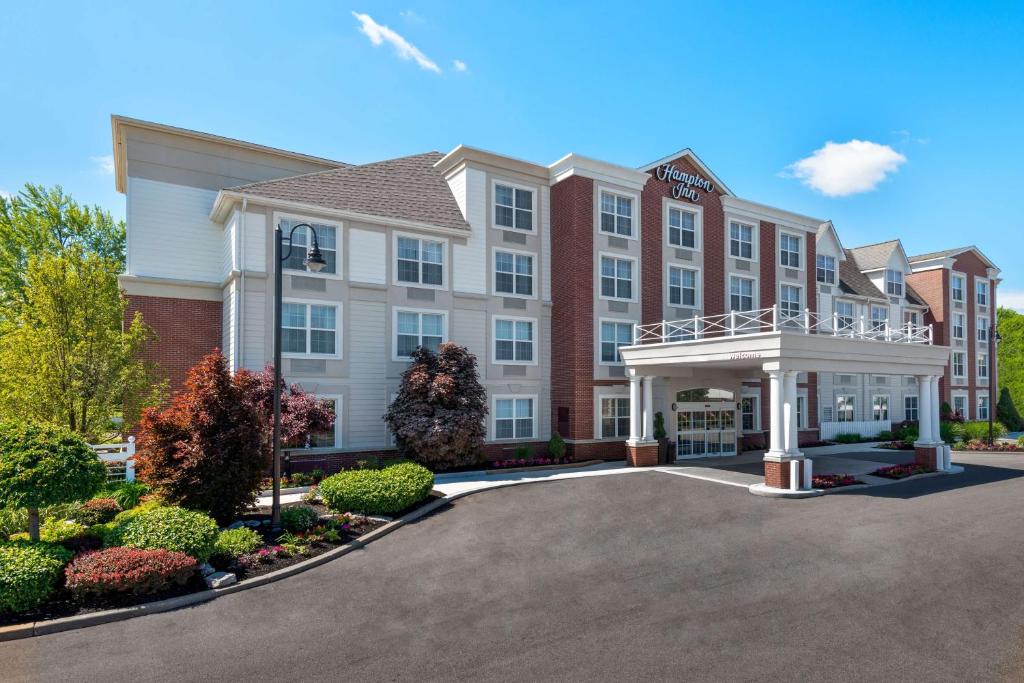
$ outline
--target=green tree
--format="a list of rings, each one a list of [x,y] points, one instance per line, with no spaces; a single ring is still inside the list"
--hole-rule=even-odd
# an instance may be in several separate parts
[[[1024,316],[1011,309],[999,307],[997,317],[997,327],[1001,340],[998,344],[997,360],[998,364],[998,381],[1000,386],[1008,390],[1013,403],[1017,406],[1024,406]]]
[[[84,206],[77,203],[58,186],[47,188],[29,183],[14,197],[0,196],[0,303],[4,304],[0,315],[9,316],[25,299],[25,274],[31,257],[46,254],[62,254],[70,247],[77,246],[107,262],[114,273],[122,272],[124,266],[126,238],[124,221],[114,221],[110,213],[97,206]]]
[[[122,331],[127,302],[119,290],[116,273],[108,260],[74,243],[58,254],[29,257],[24,278],[24,301],[11,319],[0,321],[0,417],[24,419],[61,425],[88,439],[98,439],[117,431],[112,419],[120,414],[128,428],[135,423],[143,406],[159,402],[165,386],[157,377],[155,367],[140,357],[152,334],[138,313]]]

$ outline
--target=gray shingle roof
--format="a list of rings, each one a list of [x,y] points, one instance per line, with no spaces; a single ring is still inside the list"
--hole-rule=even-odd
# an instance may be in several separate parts
[[[346,210],[380,217],[416,221],[440,227],[470,230],[443,175],[434,165],[443,155],[436,151],[422,154],[366,164],[311,173],[280,179],[249,184],[227,189],[243,194],[274,199],[299,202],[333,209]]]
[[[847,260],[839,262],[839,272],[840,288],[844,293],[873,298],[886,299],[885,295],[877,288],[867,276],[863,274],[854,258],[852,249],[846,249]]]
[[[967,247],[961,247],[922,254],[909,257],[908,260],[912,262],[927,260],[935,258],[949,257],[960,253],[968,249]]]
[[[861,271],[885,268],[889,261],[892,254],[899,246],[899,240],[891,240],[886,242],[858,247],[846,250],[847,255],[852,257]]]

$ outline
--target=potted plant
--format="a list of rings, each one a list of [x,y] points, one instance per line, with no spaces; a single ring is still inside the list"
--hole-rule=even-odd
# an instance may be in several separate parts
[[[663,465],[669,463],[671,441],[667,436],[663,415],[660,411],[655,413],[654,418],[654,436],[658,443],[658,464]]]

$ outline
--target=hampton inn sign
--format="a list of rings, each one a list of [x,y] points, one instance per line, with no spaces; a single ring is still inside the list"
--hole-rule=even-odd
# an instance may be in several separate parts
[[[672,189],[672,195],[674,199],[684,198],[693,201],[697,201],[699,196],[696,190],[700,189],[706,192],[714,192],[714,186],[711,182],[701,177],[678,170],[673,163],[665,163],[657,169],[657,179],[675,184]]]

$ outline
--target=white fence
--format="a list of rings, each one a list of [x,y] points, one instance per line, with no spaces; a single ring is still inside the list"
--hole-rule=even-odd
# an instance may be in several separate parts
[[[134,462],[135,448],[135,436],[130,436],[127,442],[122,443],[90,445],[107,468],[107,478],[109,482],[134,481],[135,477],[135,466]]]
[[[891,431],[891,421],[887,420],[880,420],[878,421],[832,422],[822,422],[820,425],[820,438],[824,440],[832,440],[837,434],[858,434],[864,437],[876,437],[883,431]]]

